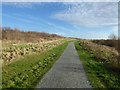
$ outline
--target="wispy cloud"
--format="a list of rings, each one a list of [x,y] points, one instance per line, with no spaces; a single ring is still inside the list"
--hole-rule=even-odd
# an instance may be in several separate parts
[[[24,28],[29,30],[30,29],[38,31],[48,32],[50,33],[54,33],[65,36],[73,37],[88,38],[92,38],[97,39],[97,38],[101,39],[104,38],[106,39],[110,33],[117,33],[118,17],[118,6],[116,1],[116,3],[114,2],[80,2],[79,3],[74,1],[75,2],[64,2],[66,0],[62,0],[64,1],[61,3],[50,3],[52,2],[46,4],[46,3],[42,4],[38,3],[39,4],[29,2],[29,3],[25,2],[9,3],[4,3],[2,4],[11,5],[10,7],[20,7],[18,8],[14,8],[11,13],[11,11],[7,11],[3,13],[3,18],[7,18],[8,20],[4,22],[7,25],[9,25],[11,20],[13,20],[15,25],[14,26],[10,25],[13,27],[16,25],[17,26],[24,29]],[[15,11],[14,10],[20,10],[20,14]],[[55,10],[48,10],[51,8],[55,8]],[[23,7],[25,10],[22,11]],[[29,11],[30,13],[30,14],[26,12]],[[4,8],[7,9],[7,7]],[[99,1],[101,0],[96,0]],[[27,9],[30,8],[32,9]],[[110,0],[106,0],[108,1]],[[60,19],[60,23],[59,21]]]
[[[60,35],[63,35],[64,37],[65,33],[63,32],[67,32],[65,31],[70,32],[71,32],[71,30],[67,30],[69,29],[65,27],[51,22],[50,21],[46,21],[38,17],[30,16],[32,15],[26,14],[24,15],[23,13],[22,15],[20,14],[15,13],[10,15],[7,14],[3,14],[3,19],[6,17],[13,19],[14,19],[18,22],[21,22],[26,23],[32,25],[32,24],[36,26],[37,26],[41,27],[39,28],[44,27],[44,30],[48,28],[50,30],[54,30],[54,33],[58,34],[57,33]],[[35,26],[34,29],[36,29]],[[61,34],[60,32],[61,30]],[[51,32],[52,34],[52,31]]]
[[[33,3],[31,2],[19,2],[15,1],[17,2],[3,2],[2,4],[9,6],[17,7],[22,8],[32,8],[33,7]]]
[[[91,27],[96,27],[107,26],[111,26],[118,25],[117,21],[118,19],[118,7],[117,3],[100,3],[96,2],[98,3],[63,3],[70,6],[69,7],[68,10],[66,10],[62,12],[57,13],[51,17],[61,20],[63,20],[69,23],[75,24],[80,26]]]
[[[17,17],[13,15],[11,15],[3,14],[2,17],[4,21],[4,17],[12,18],[13,19],[21,21],[28,23],[33,23],[31,20],[22,18]]]

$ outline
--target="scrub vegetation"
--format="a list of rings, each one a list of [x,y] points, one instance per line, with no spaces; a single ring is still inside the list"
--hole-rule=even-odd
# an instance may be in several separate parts
[[[120,88],[120,80],[119,71],[120,69],[119,65],[119,61],[117,59],[118,52],[114,49],[103,45],[98,45],[89,41],[84,40],[80,40],[76,42],[75,43],[76,50],[77,50],[81,60],[82,60],[83,64],[89,80],[90,80],[90,82],[94,89],[95,88]]]

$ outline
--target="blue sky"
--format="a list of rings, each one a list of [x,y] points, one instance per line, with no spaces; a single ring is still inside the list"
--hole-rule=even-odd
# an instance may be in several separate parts
[[[87,39],[107,39],[108,37],[111,33],[115,33],[117,36],[118,30],[118,11],[117,2],[103,2],[105,3],[97,2],[92,3],[90,2],[81,2],[77,3],[73,2],[69,3],[71,2],[50,2],[28,3],[23,2],[15,3],[4,3],[6,2],[2,3],[2,26],[5,27],[18,28],[23,31],[29,31],[44,32],[53,33],[68,37],[77,37]]]

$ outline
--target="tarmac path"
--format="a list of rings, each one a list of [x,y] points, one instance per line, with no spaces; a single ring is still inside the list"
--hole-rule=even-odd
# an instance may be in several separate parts
[[[79,55],[78,55],[73,42],[70,42],[65,50],[58,60],[57,60],[51,69],[45,74],[40,82],[37,86],[37,88],[91,88],[91,86],[86,76],[82,63],[80,60]]]

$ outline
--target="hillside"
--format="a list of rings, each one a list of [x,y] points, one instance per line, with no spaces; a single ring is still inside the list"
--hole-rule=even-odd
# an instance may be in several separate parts
[[[55,34],[51,34],[43,32],[33,32],[29,31],[27,32],[21,31],[18,29],[12,29],[7,27],[3,27],[5,28],[2,28],[2,40],[15,40],[19,41],[32,42],[40,42],[44,41],[55,40],[59,38],[63,38],[64,37]]]

